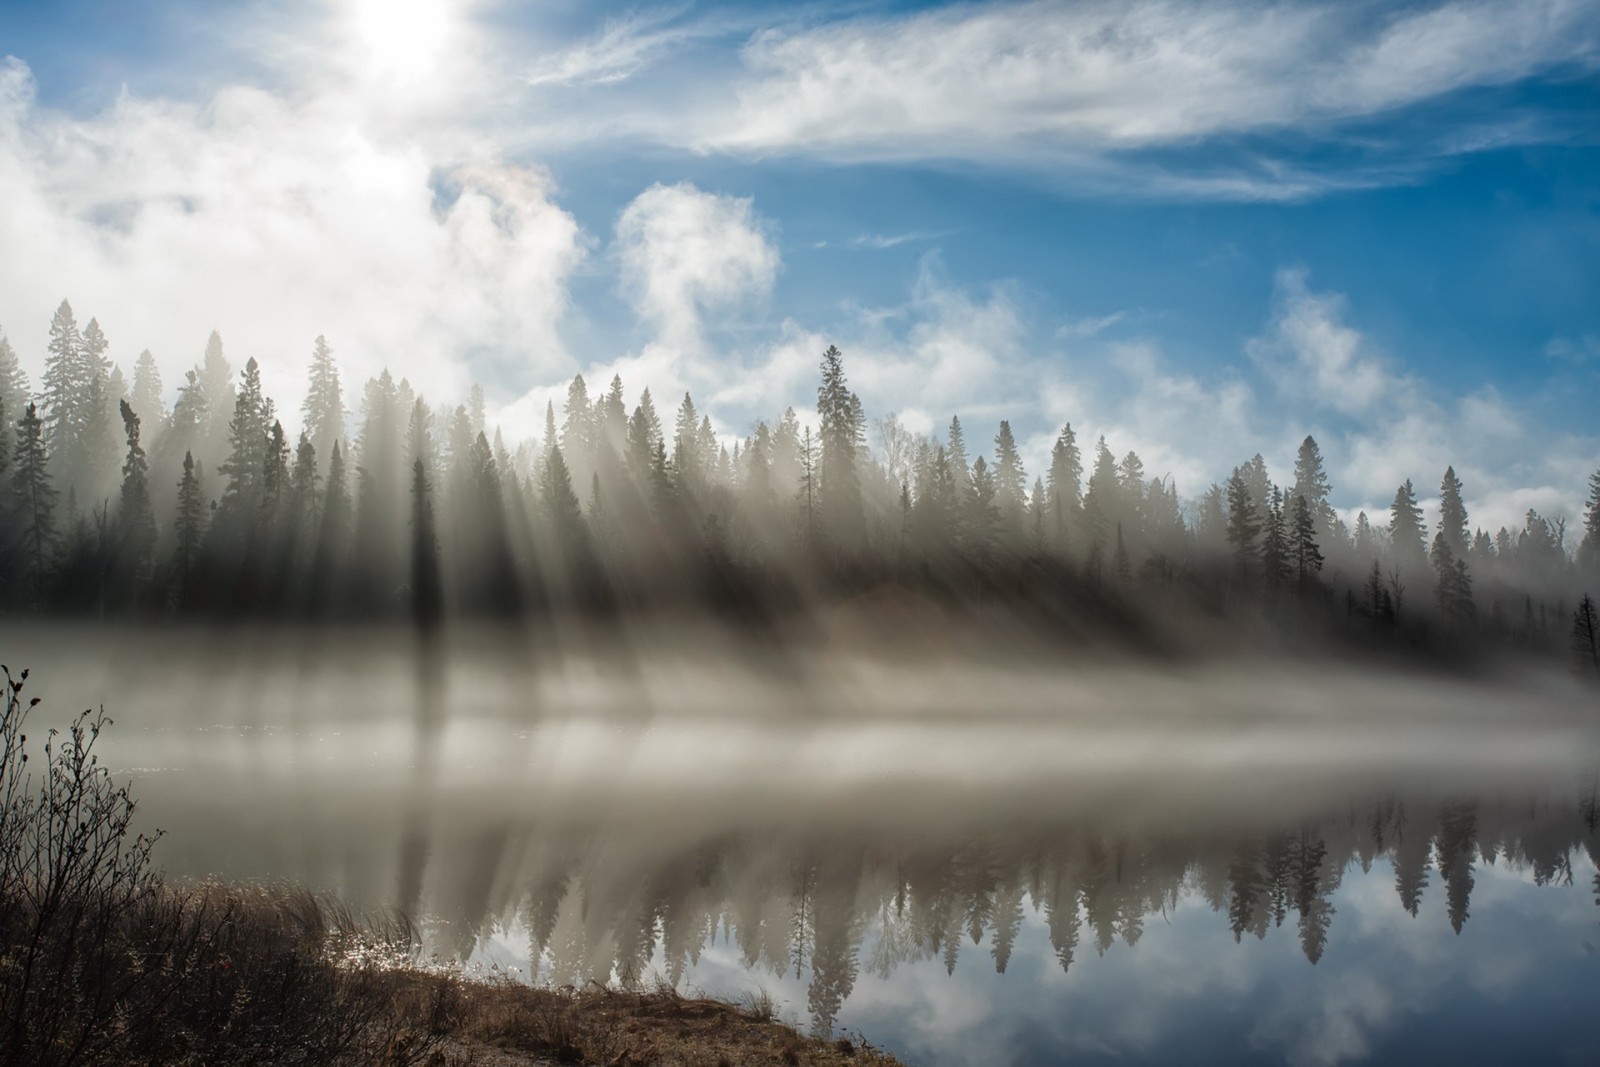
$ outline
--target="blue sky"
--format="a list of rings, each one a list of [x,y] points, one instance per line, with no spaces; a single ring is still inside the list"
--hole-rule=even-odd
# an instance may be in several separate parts
[[[942,427],[958,411],[978,442],[1009,416],[1037,466],[1061,421],[1141,456],[1189,496],[1259,449],[1283,479],[1300,436],[1318,434],[1343,507],[1383,507],[1405,476],[1431,494],[1446,462],[1463,472],[1475,522],[1494,527],[1531,507],[1577,520],[1586,474],[1600,464],[1593,409],[1600,387],[1600,3],[1577,1],[1377,3],[542,4],[533,12],[484,0],[318,0],[238,5],[77,1],[0,5],[0,167],[12,192],[0,205],[0,327],[36,371],[50,311],[63,294],[103,325],[122,364],[148,346],[172,388],[218,327],[237,363],[257,355],[282,408],[296,408],[312,337],[325,333],[355,379],[389,365],[444,401],[481,379],[508,437],[536,432],[546,402],[575,371],[673,397],[690,388],[728,436],[812,398],[820,348],[837,341],[870,414],[897,412],[916,430]]]

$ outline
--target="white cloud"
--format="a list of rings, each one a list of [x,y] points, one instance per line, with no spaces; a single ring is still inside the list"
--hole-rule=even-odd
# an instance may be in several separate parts
[[[229,87],[199,105],[124,96],[102,112],[78,119],[36,105],[27,68],[13,59],[0,79],[0,169],[8,193],[0,201],[0,317],[23,359],[39,367],[50,312],[65,294],[83,320],[96,315],[112,341],[111,355],[125,365],[145,346],[154,351],[170,389],[199,357],[211,328],[220,329],[235,367],[254,355],[263,363],[265,384],[287,414],[297,410],[312,339],[324,333],[337,351],[352,388],[385,365],[439,399],[463,396],[474,371],[503,396],[558,375],[571,364],[560,336],[569,276],[585,254],[585,241],[573,217],[554,203],[552,183],[543,171],[490,156],[463,160],[440,155],[419,137],[390,135],[326,98],[290,99],[257,89]]]
[[[1251,340],[1247,352],[1284,390],[1320,407],[1327,407],[1348,415],[1367,413],[1409,397],[1412,384],[1387,369],[1361,333],[1345,323],[1346,303],[1342,295],[1309,291],[1304,269],[1284,269],[1275,278],[1274,315],[1267,336]]]
[[[707,311],[732,309],[747,301],[769,296],[781,264],[778,250],[768,235],[769,224],[755,215],[752,200],[705,192],[688,182],[669,186],[655,183],[624,208],[615,227],[623,281],[639,315],[655,326],[662,344],[690,352],[702,347],[702,318]]]
[[[696,29],[672,23],[685,11],[682,7],[633,12],[621,18],[607,20],[600,34],[592,41],[558,47],[539,57],[523,76],[531,86],[609,85],[627,81],[670,49],[698,36]]]
[[[1413,104],[1465,86],[1504,84],[1569,63],[1595,66],[1600,17],[1592,5],[1543,0],[1516,5],[1461,1],[1387,18],[1338,4],[1274,5],[1104,1],[1081,4],[1027,3],[947,7],[902,16],[864,17],[756,34],[744,50],[745,75],[729,114],[697,115],[679,131],[699,147],[753,153],[804,151],[854,159],[1067,157],[1129,148],[1192,143],[1197,139],[1307,123],[1343,121]]]

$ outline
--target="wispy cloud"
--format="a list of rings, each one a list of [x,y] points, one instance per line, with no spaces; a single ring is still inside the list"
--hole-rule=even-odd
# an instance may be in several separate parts
[[[669,50],[708,33],[704,25],[686,24],[679,20],[688,10],[687,4],[633,12],[621,18],[607,20],[601,32],[591,41],[564,45],[546,52],[522,77],[530,86],[571,86],[616,84],[630,79],[652,64]]]

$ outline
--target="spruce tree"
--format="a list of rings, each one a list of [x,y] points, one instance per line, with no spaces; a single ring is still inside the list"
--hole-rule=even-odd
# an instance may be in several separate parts
[[[1317,540],[1314,513],[1306,497],[1297,495],[1294,499],[1291,532],[1291,541],[1294,566],[1299,584],[1302,589],[1320,572],[1324,562]]]
[[[20,417],[29,400],[30,389],[29,380],[8,340],[0,333],[0,401],[4,406],[4,410],[14,416]],[[9,453],[8,443],[0,439],[0,452]]]
[[[657,448],[662,440],[662,429],[649,389],[645,388],[627,426],[627,450],[629,471],[639,484],[644,485],[648,483]]]
[[[1293,573],[1293,564],[1281,489],[1274,485],[1270,492],[1266,520],[1264,524],[1261,551],[1262,570],[1266,585],[1269,590],[1275,589],[1285,584]]]
[[[1424,546],[1424,528],[1421,509],[1417,502],[1412,482],[1408,479],[1398,488],[1390,510],[1390,543],[1395,563],[1401,570],[1416,572],[1424,563],[1426,558]]]
[[[1596,470],[1589,478],[1589,496],[1585,506],[1584,535],[1579,546],[1577,557],[1581,573],[1587,581],[1600,583],[1600,470]]]
[[[1325,535],[1331,528],[1335,517],[1328,502],[1331,487],[1324,468],[1324,462],[1318,444],[1311,435],[1307,435],[1298,449],[1294,469],[1294,481],[1290,493],[1292,499],[1304,498],[1309,508],[1319,535]]]
[[[243,538],[254,521],[261,501],[262,479],[267,459],[267,444],[273,417],[273,404],[263,393],[258,363],[252,357],[246,364],[229,427],[229,450],[227,460],[216,469],[228,479],[219,504],[216,526],[223,527],[226,536]]]
[[[1256,539],[1262,527],[1255,502],[1252,498],[1243,467],[1235,467],[1226,485],[1227,518],[1226,537],[1231,549],[1236,568],[1241,575],[1249,573],[1257,555]]]
[[[860,547],[864,530],[862,495],[857,459],[862,429],[858,399],[848,390],[842,364],[842,353],[831,344],[822,357],[820,382],[817,395],[820,424],[819,437],[818,489],[822,519],[830,539],[848,550]]]
[[[972,493],[968,505],[968,512],[964,525],[967,549],[980,564],[987,564],[993,556],[997,531],[1001,518],[1000,510],[996,502],[998,492],[995,478],[984,457],[980,455],[974,461],[971,475]]]
[[[1097,441],[1094,468],[1089,478],[1083,506],[1086,530],[1091,550],[1106,547],[1121,511],[1119,495],[1119,479],[1114,458],[1102,434]]]
[[[995,440],[995,460],[993,471],[996,488],[995,503],[998,509],[1002,528],[1008,538],[1014,539],[1020,534],[1027,497],[1026,473],[1009,422],[1002,419]]]
[[[343,440],[345,415],[339,371],[331,349],[323,336],[319,335],[315,340],[309,372],[309,386],[302,408],[304,431],[317,455],[330,455],[334,442]]]
[[[412,501],[411,601],[413,621],[425,634],[435,629],[443,617],[443,598],[438,541],[436,533],[432,493],[424,459],[419,456],[413,460],[411,489]]]
[[[1057,550],[1063,549],[1068,543],[1082,509],[1082,461],[1071,424],[1067,422],[1059,433],[1052,449],[1047,486],[1050,535]]]
[[[141,442],[141,420],[127,400],[123,400],[118,404],[127,442],[127,455],[123,465],[118,524],[122,570],[128,580],[136,582],[143,579],[152,561],[156,538],[156,524],[149,491],[148,464]]]
[[[175,521],[176,545],[174,564],[178,582],[178,596],[181,604],[192,600],[193,576],[198,560],[204,533],[205,511],[202,482],[191,450],[185,452],[181,479],[178,485],[177,508]]]
[[[54,512],[57,496],[49,470],[49,459],[45,442],[43,422],[34,403],[29,403],[16,427],[11,476],[12,500],[12,521],[17,532],[23,571],[34,605],[42,602],[56,543]]]
[[[159,369],[150,350],[145,348],[136,359],[130,402],[135,412],[140,417],[142,426],[160,425],[164,420],[166,415],[163,398],[163,385]]]
[[[1444,473],[1441,483],[1441,514],[1439,532],[1443,534],[1447,545],[1454,559],[1465,559],[1470,544],[1468,530],[1468,517],[1462,496],[1463,484],[1450,465]]]

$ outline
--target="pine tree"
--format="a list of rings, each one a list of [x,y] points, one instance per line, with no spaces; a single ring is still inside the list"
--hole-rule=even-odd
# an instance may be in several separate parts
[[[581,508],[561,447],[552,450],[541,481],[540,494],[546,517],[560,545],[569,551],[577,547],[584,539],[585,529]]]
[[[320,510],[318,498],[318,475],[316,451],[308,433],[303,431],[297,440],[294,463],[290,479],[289,512],[292,528],[297,538],[306,537],[315,529]]]
[[[412,498],[411,603],[413,620],[421,631],[427,634],[437,627],[443,615],[443,596],[438,541],[436,532],[431,485],[427,476],[425,459],[419,456],[413,460],[411,492]]]
[[[658,444],[662,443],[662,429],[648,387],[641,392],[639,403],[629,420],[627,430],[628,465],[635,480],[641,484],[648,482]]]
[[[677,412],[672,460],[677,482],[687,499],[695,496],[703,483],[707,458],[701,454],[701,439],[699,431],[699,416],[690,394],[686,392]]]
[[[1227,516],[1226,536],[1232,552],[1236,568],[1241,575],[1249,573],[1257,554],[1256,539],[1260,532],[1261,524],[1256,507],[1247,484],[1243,467],[1235,467],[1229,479],[1226,488]]]
[[[205,510],[201,480],[192,452],[185,452],[182,474],[178,487],[177,508],[175,523],[177,539],[175,566],[178,578],[178,593],[180,601],[185,603],[192,599],[192,579],[199,556],[204,530]]]
[[[959,511],[967,506],[972,490],[971,475],[971,466],[965,441],[963,428],[958,417],[953,415],[948,429],[947,438],[948,460],[954,480],[955,497],[953,504]]]
[[[163,385],[159,369],[151,352],[145,348],[136,359],[130,403],[141,420],[141,425],[158,425],[164,421],[166,415],[163,398]]]
[[[1596,470],[1589,478],[1589,496],[1585,507],[1584,536],[1579,546],[1577,557],[1580,569],[1589,581],[1600,582],[1600,470]]]
[[[847,388],[842,364],[842,354],[831,344],[822,356],[821,379],[817,394],[820,429],[819,440],[818,489],[822,519],[830,539],[847,550],[860,547],[864,530],[864,519],[861,488],[857,459],[861,427],[859,401]]]
[[[1263,574],[1268,590],[1275,589],[1286,583],[1294,572],[1281,488],[1273,486],[1269,495],[1269,505],[1264,525],[1261,552]]]
[[[1470,544],[1468,532],[1468,517],[1462,496],[1463,485],[1450,465],[1444,473],[1441,484],[1441,516],[1439,529],[1454,559],[1465,559]]]
[[[322,335],[315,339],[311,363],[308,374],[309,382],[308,391],[302,406],[304,432],[317,455],[330,455],[333,444],[344,439],[345,412],[339,371],[331,349]]]
[[[337,602],[335,583],[343,579],[342,570],[349,544],[353,509],[341,443],[335,439],[329,459],[323,507],[310,585],[310,593],[313,610],[320,611]]]
[[[78,477],[83,467],[82,456],[89,419],[88,408],[91,377],[83,349],[82,338],[70,304],[64,299],[58,307],[50,324],[43,382],[43,399],[45,412],[44,447],[51,458],[54,472],[69,485]]]
[[[1310,504],[1306,497],[1298,495],[1294,499],[1291,532],[1291,542],[1294,565],[1300,587],[1303,591],[1308,584],[1321,570],[1324,560],[1317,542],[1314,515]]]
[[[1430,551],[1430,562],[1435,572],[1435,601],[1442,617],[1459,621],[1469,620],[1474,612],[1470,577],[1465,560],[1456,558],[1445,529],[1436,532]]]
[[[1089,478],[1083,506],[1086,531],[1091,547],[1104,547],[1108,541],[1117,517],[1121,512],[1119,493],[1119,479],[1114,458],[1103,435],[1097,439],[1095,465]]]
[[[272,532],[283,515],[290,488],[289,449],[285,432],[280,421],[274,420],[268,434],[263,456],[260,494],[258,507],[261,518],[260,529]]]
[[[1574,614],[1573,636],[1573,650],[1577,665],[1586,673],[1600,672],[1600,618],[1591,596],[1585,592],[1581,598]]]
[[[254,520],[261,501],[262,478],[266,462],[269,428],[273,420],[273,404],[263,394],[258,363],[253,357],[247,362],[229,426],[229,457],[217,470],[228,478],[219,506],[217,526],[228,523],[227,536],[242,536]]]
[[[1294,482],[1290,492],[1292,499],[1304,498],[1311,512],[1317,535],[1324,536],[1331,530],[1335,516],[1328,502],[1331,490],[1320,449],[1313,436],[1307,434],[1298,449],[1294,469]]]
[[[1001,518],[1000,509],[996,503],[997,483],[984,457],[980,455],[974,462],[971,473],[972,493],[968,506],[968,514],[964,524],[968,549],[980,564],[988,564],[993,554],[996,534]]]
[[[1053,447],[1048,475],[1047,492],[1050,534],[1058,551],[1068,544],[1073,528],[1077,525],[1082,508],[1081,483],[1083,472],[1081,458],[1072,426],[1068,422],[1060,432]]]
[[[998,509],[1003,530],[1008,538],[1014,539],[1020,534],[1026,504],[1027,482],[1024,467],[1009,422],[1002,419],[994,441],[996,450],[993,472],[996,488],[995,502]]]
[[[29,382],[11,345],[4,336],[0,334],[0,403],[4,404],[5,411],[18,415],[24,410],[29,400],[30,390]],[[10,452],[1,441],[0,452]]]
[[[31,587],[32,602],[37,605],[42,602],[50,565],[56,545],[54,512],[57,496],[50,473],[43,424],[35,404],[29,403],[17,425],[11,475],[13,508],[12,520],[18,532],[25,577]]]
[[[156,525],[150,497],[147,459],[140,442],[141,420],[127,400],[119,402],[120,415],[124,425],[127,445],[127,456],[123,465],[118,522],[122,568],[125,575],[133,581],[142,580],[150,566],[155,547]]]
[[[1424,547],[1424,528],[1421,509],[1417,502],[1411,480],[1407,479],[1398,489],[1390,510],[1390,537],[1391,549],[1396,564],[1401,570],[1416,571],[1422,566],[1426,558]]]

